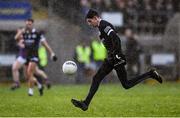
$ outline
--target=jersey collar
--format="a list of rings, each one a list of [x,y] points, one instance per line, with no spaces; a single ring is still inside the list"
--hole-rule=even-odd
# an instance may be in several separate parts
[[[34,27],[32,30],[32,32],[33,34],[36,30]]]
[[[100,24],[102,20],[101,18],[98,25],[98,29],[100,26]]]

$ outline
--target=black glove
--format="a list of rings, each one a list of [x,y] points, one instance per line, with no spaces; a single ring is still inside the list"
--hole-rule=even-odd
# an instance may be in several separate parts
[[[52,58],[53,61],[57,61],[57,59],[58,59],[56,55],[55,54]]]
[[[118,66],[119,65],[126,65],[126,60],[125,55],[119,52],[115,52],[113,53],[114,63],[114,67]]]
[[[54,53],[53,55],[52,53],[51,58],[53,61],[57,61],[58,58],[57,57]]]

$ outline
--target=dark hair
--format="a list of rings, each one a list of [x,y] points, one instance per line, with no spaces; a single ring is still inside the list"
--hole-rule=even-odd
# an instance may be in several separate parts
[[[33,24],[34,22],[35,21],[31,18],[27,18],[29,19],[26,19],[26,21],[31,21]]]
[[[98,16],[99,18],[99,15],[97,11],[93,9],[89,9],[88,13],[86,15],[85,19],[89,18],[93,18],[94,16]]]

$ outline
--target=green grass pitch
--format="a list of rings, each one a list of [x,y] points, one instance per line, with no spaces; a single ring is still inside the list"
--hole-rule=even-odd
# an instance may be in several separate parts
[[[90,117],[94,116],[99,117],[114,117],[137,116],[135,117],[144,116],[154,116],[152,117],[159,116],[180,116],[180,87],[179,83],[166,83],[162,84],[157,84],[153,85],[141,84],[131,89],[127,90],[123,89],[120,84],[105,84],[101,85],[98,92],[95,96],[87,112],[82,111],[79,109],[74,107],[70,102],[71,98],[83,99],[86,96],[89,89],[89,85],[65,85],[53,86],[52,89],[48,90],[45,89],[45,94],[41,98],[38,93],[37,89],[35,89],[35,95],[32,97],[27,96],[27,88],[24,86],[19,89],[15,91],[11,91],[7,85],[0,85],[0,116],[23,116],[21,117],[29,116],[34,117],[32,116],[61,117],[83,117],[85,116]]]

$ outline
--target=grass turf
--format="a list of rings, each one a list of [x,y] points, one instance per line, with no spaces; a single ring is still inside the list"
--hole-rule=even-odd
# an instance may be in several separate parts
[[[81,117],[86,116],[90,117],[92,116],[101,117],[110,116],[108,117],[114,116],[118,117],[120,116],[124,117],[125,116],[137,116],[135,117],[144,116],[180,116],[180,85],[177,83],[166,83],[162,84],[149,85],[141,84],[131,89],[127,90],[123,89],[119,84],[109,84],[101,85],[90,106],[88,111],[84,112],[79,109],[74,107],[70,102],[71,98],[83,99],[86,96],[89,89],[89,85],[66,85],[54,86],[49,90],[45,90],[44,96],[40,97],[38,93],[37,89],[35,89],[35,95],[32,97],[27,96],[27,88],[24,86],[19,89],[15,91],[11,91],[8,86],[0,85],[0,116],[23,116],[21,117],[30,116],[36,116],[57,117],[55,116],[62,117]]]

